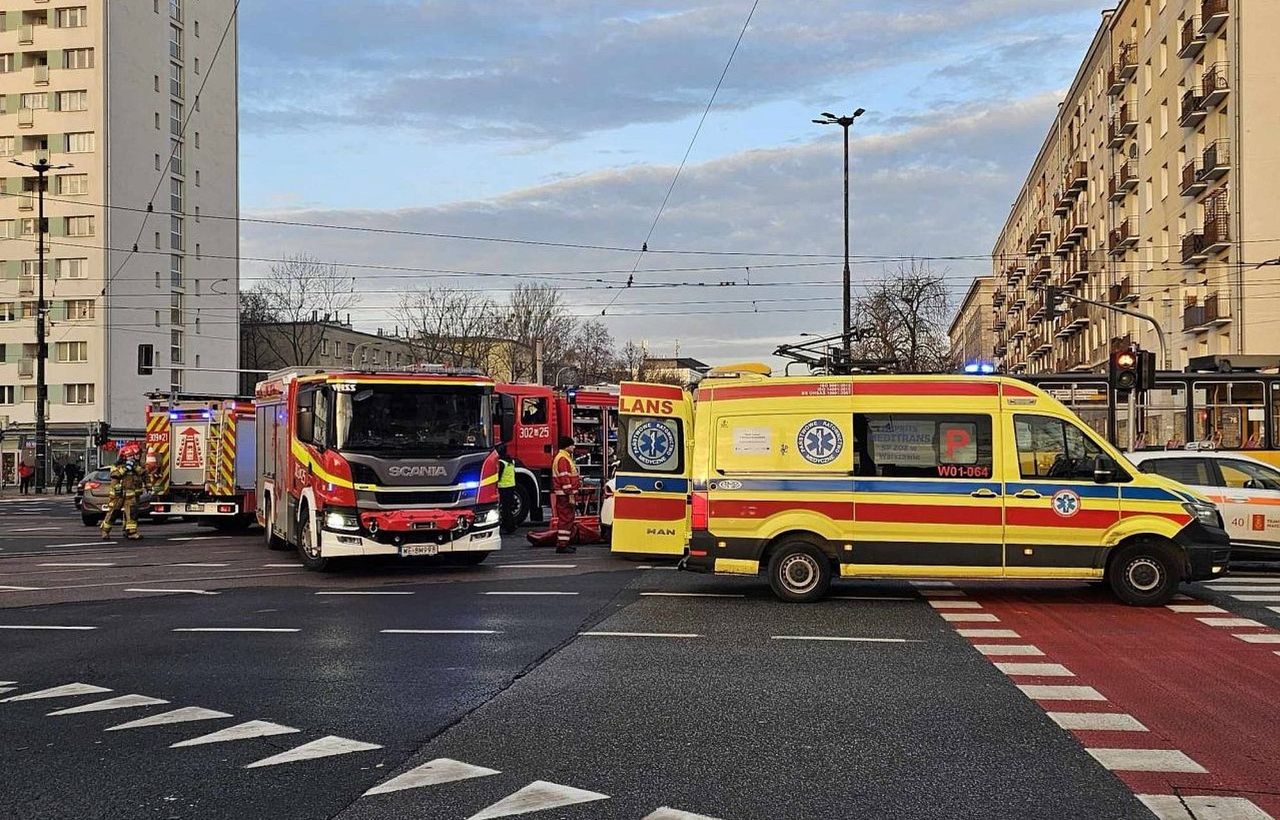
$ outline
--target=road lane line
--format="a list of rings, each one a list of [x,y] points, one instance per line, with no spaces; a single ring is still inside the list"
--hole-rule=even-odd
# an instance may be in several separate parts
[[[205,575],[197,577],[171,578],[160,579],[159,582],[172,583],[199,582],[215,582],[267,578],[285,577],[287,573],[258,573],[260,574],[236,575]],[[90,584],[66,585],[45,588],[46,591],[52,591],[111,587],[122,587],[138,583],[137,578],[132,580],[94,583]]]
[[[89,568],[105,568],[118,566],[112,562],[47,562],[38,564],[39,567]]]
[[[197,568],[219,568],[228,567],[229,563],[174,563],[166,565],[172,567]]]
[[[147,706],[168,704],[170,701],[136,694],[129,694],[115,697],[79,706],[66,708],[49,713],[45,716],[58,716]]]
[[[232,714],[199,707],[184,707],[110,727],[104,731],[113,731],[204,720],[230,718]]]
[[[252,720],[208,734],[171,744],[169,748],[177,748],[284,734],[297,733],[301,730],[270,722],[258,720]]]
[[[579,564],[550,564],[522,563],[513,562],[509,563],[497,563],[492,566],[499,568],[545,569],[570,569],[577,568]]]
[[[574,596],[579,595],[579,592],[551,591],[488,591],[481,593],[485,595],[502,596]]]
[[[1049,685],[1017,684],[1017,686],[1025,695],[1034,700],[1093,701],[1106,701],[1105,697],[1093,687],[1078,685]]]
[[[227,536],[189,536],[187,537],[170,537],[165,540],[172,542],[191,542],[196,541],[223,540],[229,537]]]
[[[1215,795],[1137,795],[1138,799],[1160,820],[1254,820],[1271,820],[1271,816],[1247,798]]]
[[[646,597],[695,597],[718,598],[744,598],[746,594],[736,593],[732,594],[728,593],[709,593],[687,592],[641,592],[640,595]]]
[[[125,592],[142,593],[175,594],[217,595],[220,592],[194,589],[176,589],[154,588],[125,588]]]
[[[437,758],[390,779],[366,791],[362,796],[367,796],[448,783],[500,774],[500,771],[470,764],[447,758]]]
[[[245,768],[257,768],[351,753],[381,749],[380,745],[329,735],[291,749],[246,765]]]
[[[61,548],[109,546],[120,543],[116,541],[96,541],[94,542],[81,542],[62,544],[47,545],[47,549]]]
[[[639,570],[660,570],[673,571],[678,570],[678,567],[672,566],[659,566],[642,565],[635,567]]]
[[[1255,620],[1237,617],[1202,617],[1195,619],[1198,621],[1209,626],[1218,627],[1264,627],[1265,625]]]
[[[1221,613],[1225,614],[1227,611],[1217,606],[1209,605],[1172,604],[1165,607],[1175,612],[1187,614],[1200,614]]]
[[[982,609],[981,603],[975,601],[959,600],[931,600],[927,603],[934,609]]]
[[[986,629],[976,628],[972,629],[962,628],[956,630],[959,635],[963,637],[974,638],[1018,638],[1022,637],[1016,631],[1009,629]]]
[[[1090,712],[1060,712],[1050,711],[1046,714],[1063,729],[1081,731],[1121,731],[1148,732],[1148,728],[1131,715],[1120,713]]]
[[[996,615],[988,613],[960,613],[942,612],[941,615],[944,620],[950,622],[999,622],[1000,620]]]
[[[908,583],[914,587],[937,588],[950,588],[956,585],[950,581],[922,580],[913,580]]]
[[[501,632],[496,630],[470,629],[382,629],[379,633],[386,634],[417,634],[440,635],[486,635],[501,634]]]
[[[578,632],[578,636],[605,637],[627,637],[650,638],[678,638],[685,639],[702,637],[695,633],[674,633],[640,632],[596,631]]]
[[[1261,644],[1267,644],[1280,643],[1280,633],[1240,633],[1233,636],[1248,643]]]
[[[1106,768],[1113,771],[1173,772],[1184,773],[1208,773],[1205,769],[1181,751],[1162,749],[1086,748],[1087,752]]]
[[[1009,662],[994,662],[995,668],[1009,676],[1063,677],[1075,677],[1074,673],[1061,664],[1053,663]]]
[[[303,568],[301,564],[297,563],[273,563],[271,564],[265,564],[261,566],[264,568]]]
[[[973,647],[985,656],[1044,656],[1044,652],[1034,645],[1020,645],[978,644]]]
[[[539,780],[531,783],[466,819],[468,820],[494,820],[498,818],[530,813],[588,802],[609,799],[608,795]]]
[[[893,643],[916,643],[923,642],[919,640],[900,638],[866,637],[840,636],[815,636],[793,635],[772,635],[771,640],[814,641],[839,642]]]
[[[39,587],[19,586],[0,585],[0,591],[39,591],[43,589]]]
[[[198,633],[295,633],[300,632],[300,628],[265,628],[243,627],[203,627],[199,628],[176,628],[171,631],[175,632]]]
[[[43,532],[52,531],[60,531],[62,527],[51,527],[46,526],[42,527],[29,527],[13,529],[9,532],[16,533]]]
[[[112,691],[108,688],[82,683],[72,683],[20,695],[12,696],[2,699],[0,703],[47,699],[105,693]]]
[[[11,630],[40,630],[57,631],[61,630],[66,631],[88,631],[98,629],[94,626],[78,626],[56,625],[22,625],[0,624],[0,629]]]
[[[347,596],[384,596],[389,595],[393,596],[414,595],[414,591],[316,591],[314,595]]]

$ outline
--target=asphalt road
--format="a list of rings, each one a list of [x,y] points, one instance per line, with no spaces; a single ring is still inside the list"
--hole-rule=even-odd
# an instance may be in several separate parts
[[[1278,817],[1280,656],[1280,575],[1251,573],[1188,588],[1179,609],[1137,610],[1121,606],[1097,589],[1078,585],[839,583],[831,600],[807,607],[778,604],[760,581],[711,578],[611,558],[598,546],[567,557],[525,547],[514,537],[485,565],[460,569],[433,562],[354,564],[328,575],[304,572],[290,553],[269,552],[255,533],[227,537],[183,523],[144,527],[145,541],[102,545],[61,498],[0,503],[0,797],[1,818],[497,818],[861,818],[1151,818],[1257,818]]]

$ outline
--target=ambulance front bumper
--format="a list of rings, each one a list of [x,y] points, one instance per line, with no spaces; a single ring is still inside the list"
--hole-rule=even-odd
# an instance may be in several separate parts
[[[1186,555],[1187,561],[1185,581],[1200,581],[1219,577],[1227,573],[1231,552],[1231,542],[1228,533],[1223,529],[1206,525],[1197,520],[1193,520],[1174,538],[1175,542],[1182,547]]]

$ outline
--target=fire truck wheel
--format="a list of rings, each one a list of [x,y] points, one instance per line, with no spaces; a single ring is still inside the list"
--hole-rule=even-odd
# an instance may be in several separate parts
[[[797,537],[789,537],[778,544],[772,552],[768,568],[769,583],[776,596],[784,601],[802,603],[816,601],[826,594],[832,579],[832,565],[830,559],[813,542]]]
[[[265,543],[268,549],[280,551],[289,549],[289,544],[283,539],[273,532],[272,522],[274,521],[274,513],[270,498],[267,499],[265,507],[265,523],[263,527]]]
[[[512,512],[512,517],[518,525],[525,523],[528,519],[532,510],[535,491],[527,482],[519,482],[516,487]]]
[[[320,556],[316,536],[314,519],[305,506],[302,511],[302,518],[299,537],[298,552],[302,563],[306,569],[319,572],[328,571],[332,566],[332,559]]]

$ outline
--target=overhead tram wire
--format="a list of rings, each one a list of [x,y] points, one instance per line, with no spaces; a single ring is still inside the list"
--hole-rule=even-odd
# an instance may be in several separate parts
[[[642,243],[628,281],[628,286],[632,283],[634,275],[648,248],[648,244],[669,201],[675,186],[684,168],[736,54],[758,5],[760,0],[754,0],[727,60],[704,109],[683,156]],[[602,317],[622,294],[621,290],[600,313]]]

